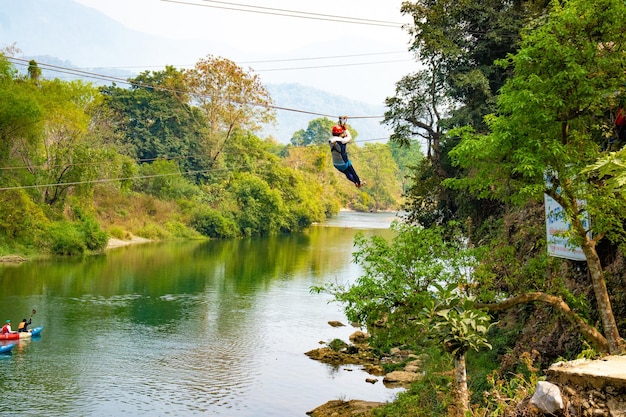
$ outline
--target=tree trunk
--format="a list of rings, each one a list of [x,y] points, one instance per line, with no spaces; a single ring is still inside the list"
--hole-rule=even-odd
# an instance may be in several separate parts
[[[618,354],[622,353],[622,341],[617,327],[607,289],[603,271],[599,257],[594,247],[586,240],[582,246],[583,251],[587,260],[588,269],[590,273],[594,292],[599,312],[603,326],[604,334],[608,343],[609,353],[614,354]]]
[[[592,280],[592,285],[603,327],[604,335],[608,344],[608,350],[610,354],[620,354],[623,350],[623,342],[620,336],[613,313],[604,275],[600,259],[595,248],[596,242],[590,236],[580,216],[582,210],[576,198],[564,196],[560,193],[553,191],[548,194],[557,201],[566,211],[575,234],[582,239],[581,247],[585,256],[587,262],[587,266]],[[561,184],[565,190],[567,188]]]
[[[587,232],[586,228],[578,215],[571,216],[571,223],[576,233],[583,238],[581,246],[586,259],[599,312],[603,326],[604,335],[607,341],[610,354],[620,354],[623,350],[623,342],[620,336],[613,312],[600,259],[595,248],[595,242]],[[576,200],[572,200],[575,214],[580,214],[580,209]]]
[[[470,409],[469,394],[467,383],[466,369],[465,352],[461,353],[454,354],[455,382],[456,387],[455,391],[456,401],[456,411],[455,415],[458,417],[464,417]]]

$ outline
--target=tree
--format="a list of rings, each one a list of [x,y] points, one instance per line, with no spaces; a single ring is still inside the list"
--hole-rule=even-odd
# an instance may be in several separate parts
[[[429,330],[429,335],[443,345],[445,351],[454,357],[455,375],[455,385],[456,415],[460,417],[466,416],[470,411],[470,394],[467,383],[466,353],[470,350],[478,351],[482,348],[492,349],[487,340],[487,333],[491,325],[491,319],[484,311],[477,309],[473,298],[463,296],[459,293],[457,284],[453,284],[446,287],[433,283],[436,290],[436,296],[426,301],[426,305],[420,314],[424,324]]]
[[[131,89],[113,86],[101,88],[105,97],[104,106],[114,114],[112,118],[113,130],[118,136],[113,141],[120,151],[143,163],[150,163],[159,158],[176,160],[183,171],[194,172],[188,176],[197,181],[206,179],[210,163],[200,152],[200,145],[207,130],[204,114],[197,108],[190,105],[182,71],[168,65],[163,71],[144,72],[131,81]]]
[[[424,228],[395,222],[392,227],[397,234],[390,242],[379,236],[368,238],[360,235],[355,238],[356,251],[353,255],[355,261],[363,266],[364,274],[353,284],[337,283],[312,288],[313,291],[326,291],[331,293],[336,301],[343,304],[348,319],[374,329],[373,336],[376,341],[386,341],[387,347],[403,345],[424,345],[429,340],[434,340],[439,348],[452,355],[455,362],[455,382],[459,417],[469,410],[469,393],[466,376],[465,354],[471,349],[491,348],[486,339],[490,320],[489,316],[474,306],[474,300],[466,296],[462,291],[472,280],[472,270],[476,262],[473,249],[466,245],[460,235],[446,236],[443,229],[438,227]],[[380,323],[386,324],[382,329]]]
[[[290,141],[295,146],[302,146],[327,144],[330,136],[332,128],[336,123],[327,118],[323,117],[324,118],[318,118],[310,121],[306,130],[300,130],[296,131]]]
[[[426,160],[415,161],[412,185],[407,191],[407,203],[409,211],[409,220],[423,225],[442,224],[452,219],[462,220],[464,216],[475,216],[475,221],[482,222],[486,213],[495,213],[493,204],[473,199],[467,195],[442,186],[441,181],[464,174],[449,164],[447,153],[457,142],[457,138],[446,134],[451,127],[469,125],[478,131],[485,131],[484,116],[495,109],[495,97],[508,72],[494,64],[495,59],[502,58],[516,49],[520,29],[528,17],[540,12],[545,1],[471,0],[461,2],[449,0],[418,0],[402,2],[401,12],[412,17],[412,25],[407,27],[412,39],[410,50],[414,52],[422,66],[420,71],[403,77],[396,85],[396,95],[386,99],[385,123],[393,128],[392,141],[405,146],[412,140],[419,140],[425,150]]]
[[[626,211],[624,200],[607,191],[603,184],[582,173],[584,168],[599,157],[606,136],[612,133],[604,115],[616,106],[615,97],[624,94],[624,67],[626,63],[626,35],[623,30],[626,6],[621,0],[571,0],[562,5],[555,1],[545,23],[525,32],[519,52],[509,57],[503,64],[514,71],[513,77],[507,81],[498,100],[499,113],[488,118],[490,135],[468,137],[452,153],[458,165],[472,172],[470,177],[448,183],[468,189],[478,196],[499,199],[506,202],[522,204],[531,200],[540,200],[545,192],[563,206],[565,218],[573,225],[567,237],[584,251],[609,353],[621,352],[621,340],[612,310],[601,260],[596,248],[601,239],[607,238],[615,245],[626,236],[623,227]],[[592,219],[590,228],[584,223],[585,215]]]
[[[37,82],[41,76],[42,71],[41,70],[38,66],[37,62],[34,60],[30,60],[29,63],[28,68],[28,72],[29,78],[35,82]]]
[[[185,72],[187,88],[192,97],[192,103],[198,106],[204,113],[208,127],[207,136],[203,144],[205,151],[213,161],[217,160],[235,129],[257,131],[262,124],[274,120],[274,114],[271,97],[258,76],[240,67],[230,60],[209,55],[197,62],[194,68]]]

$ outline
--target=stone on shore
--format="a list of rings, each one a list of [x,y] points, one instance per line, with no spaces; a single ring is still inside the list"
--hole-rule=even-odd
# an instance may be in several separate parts
[[[306,414],[312,417],[349,417],[353,416],[368,417],[372,415],[372,410],[385,404],[383,403],[358,400],[343,401],[341,400],[332,400],[310,411],[306,412]]]

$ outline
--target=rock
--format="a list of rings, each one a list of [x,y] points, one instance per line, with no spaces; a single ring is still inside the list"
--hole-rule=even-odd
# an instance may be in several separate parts
[[[328,324],[333,327],[341,327],[345,326],[344,324],[339,321],[329,321]]]
[[[383,376],[385,373],[383,366],[371,364],[365,364],[363,368],[365,372],[366,372],[371,375],[379,376]]]
[[[352,343],[357,344],[361,344],[366,343],[366,341],[370,338],[369,334],[367,334],[361,331],[356,331],[351,336],[350,334],[349,339]]]
[[[558,386],[546,381],[539,381],[530,402],[543,412],[549,414],[554,414],[555,412],[563,409],[564,405],[560,390]]]
[[[377,380],[379,379],[373,378],[366,378],[365,381],[369,383],[374,384],[379,381]]]
[[[383,382],[391,384],[409,384],[419,379],[420,375],[416,373],[412,372],[400,371],[394,371],[385,375]]]
[[[372,352],[366,350],[352,349],[356,351],[356,353],[339,352],[327,347],[316,349],[304,353],[312,359],[321,361],[321,362],[333,365],[354,364],[374,364],[378,362],[378,360]]]
[[[306,412],[306,414],[312,417],[326,417],[324,416],[336,417],[367,416],[372,416],[371,411],[376,408],[385,404],[383,403],[358,400],[343,401],[341,400],[332,400],[310,411]]]

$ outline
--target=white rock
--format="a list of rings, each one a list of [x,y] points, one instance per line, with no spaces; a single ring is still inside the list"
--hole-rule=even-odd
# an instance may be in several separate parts
[[[548,414],[552,414],[559,410],[563,410],[564,406],[563,399],[559,387],[547,381],[539,381],[530,402],[537,407],[543,412]]]

